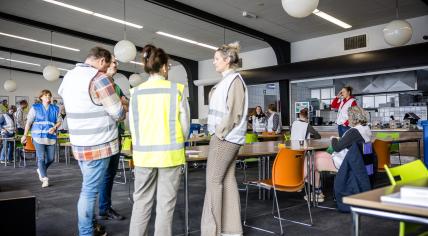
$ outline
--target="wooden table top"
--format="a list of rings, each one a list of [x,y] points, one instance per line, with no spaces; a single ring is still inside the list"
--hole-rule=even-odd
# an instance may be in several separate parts
[[[413,206],[406,205],[402,204],[394,204],[382,203],[380,199],[381,196],[391,194],[400,191],[401,186],[417,186],[428,187],[428,178],[423,178],[418,180],[400,184],[401,185],[389,186],[385,187],[376,189],[362,193],[345,197],[343,198],[343,202],[352,206],[366,208],[381,210],[391,212],[401,213],[420,216],[424,217],[428,217],[428,208]]]

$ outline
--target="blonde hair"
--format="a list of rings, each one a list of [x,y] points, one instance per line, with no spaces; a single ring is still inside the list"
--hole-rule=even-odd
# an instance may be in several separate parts
[[[230,58],[229,66],[232,68],[238,68],[239,66],[239,57],[240,47],[239,42],[234,42],[232,43],[223,45],[216,50],[216,52],[220,52],[221,53],[224,60],[225,60],[228,58]]]
[[[368,121],[368,113],[362,108],[358,106],[350,106],[348,110],[348,119],[351,126],[353,127],[359,124],[363,125],[363,126],[367,125]]]

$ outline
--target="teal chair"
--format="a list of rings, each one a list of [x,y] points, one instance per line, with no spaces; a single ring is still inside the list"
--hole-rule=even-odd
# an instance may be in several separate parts
[[[402,182],[406,182],[415,180],[423,178],[428,178],[428,171],[424,164],[421,160],[417,160],[397,167],[390,168],[386,165],[384,165],[385,170],[392,186]],[[419,231],[420,225],[412,223],[409,223],[401,221],[400,223],[399,236],[404,236],[409,234],[414,235],[415,232]],[[420,236],[428,236],[428,231],[417,234]]]

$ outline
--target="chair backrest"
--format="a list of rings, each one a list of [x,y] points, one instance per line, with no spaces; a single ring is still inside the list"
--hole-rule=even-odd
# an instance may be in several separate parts
[[[275,132],[271,132],[266,131],[262,132],[262,135],[266,136],[267,135],[275,135]]]
[[[122,150],[126,151],[130,151],[132,146],[132,138],[130,137],[124,137],[122,141]]]
[[[304,182],[304,160],[305,160],[303,151],[296,151],[286,148],[280,148],[278,153],[273,164],[272,175],[272,180],[274,185],[288,187],[296,187],[302,185]]]
[[[380,140],[378,140],[376,139],[373,144],[373,148],[376,154],[378,162],[378,168],[379,170],[383,170],[383,168],[385,165],[390,166],[390,143]]]
[[[245,137],[245,140],[246,144],[250,144],[256,142],[258,142],[257,134],[251,133],[247,133]]]
[[[415,161],[399,166],[391,168],[385,165],[385,169],[389,179],[392,185],[395,185],[401,182],[405,182],[414,180],[426,177],[428,177],[428,171],[426,167],[422,161],[420,160],[415,160]]]
[[[400,136],[400,133],[398,132],[377,132],[376,134],[376,138],[382,139],[386,139],[399,140]],[[395,152],[399,151],[399,144],[397,143],[395,143],[390,145],[390,151]]]
[[[35,147],[32,141],[32,138],[29,136],[27,136],[26,142],[24,147],[24,151],[35,151]]]

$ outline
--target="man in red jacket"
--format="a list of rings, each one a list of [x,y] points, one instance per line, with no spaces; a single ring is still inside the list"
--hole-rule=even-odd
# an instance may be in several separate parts
[[[338,126],[339,137],[343,137],[341,136],[349,129],[348,112],[349,107],[356,106],[357,106],[356,100],[355,99],[352,95],[352,87],[348,86],[344,86],[332,102],[331,104],[331,108],[338,111],[336,122]]]

